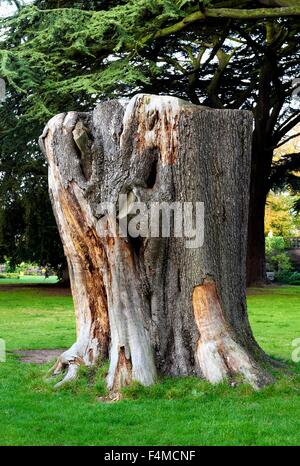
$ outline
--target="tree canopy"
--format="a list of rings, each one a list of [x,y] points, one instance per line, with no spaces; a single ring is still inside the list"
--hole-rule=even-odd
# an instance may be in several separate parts
[[[290,196],[289,193],[277,193],[271,192],[268,197],[266,206],[265,229],[265,234],[272,234],[275,236],[290,237],[299,235],[299,215],[294,209],[295,202],[299,200],[299,197]]]
[[[299,0],[223,1],[206,0],[200,1],[170,0],[101,1],[35,0],[32,5],[22,6],[22,2],[14,2],[18,8],[17,14],[1,20],[0,74],[7,82],[8,95],[5,104],[0,107],[1,170],[3,178],[0,193],[7,217],[12,207],[17,205],[16,199],[8,200],[7,187],[12,185],[25,201],[28,208],[45,212],[49,207],[45,196],[38,207],[32,202],[38,178],[45,188],[46,171],[44,162],[36,147],[37,137],[46,121],[55,114],[67,110],[90,109],[101,99],[131,96],[137,92],[165,93],[185,98],[195,103],[218,108],[245,108],[253,111],[258,147],[263,140],[265,153],[260,162],[266,178],[265,192],[269,190],[277,173],[285,173],[291,161],[285,160],[270,173],[273,150],[300,119],[299,112],[292,109],[291,102],[295,79],[299,70],[300,26],[300,4]],[[299,168],[298,157],[293,158],[294,170]],[[1,228],[4,232],[6,223],[3,219]]]
[[[249,64],[254,75],[255,67],[266,47],[278,51],[282,57],[291,56],[299,51],[297,46],[300,5],[299,1],[281,1],[238,2],[157,0],[71,2],[36,0],[33,5],[20,8],[18,15],[1,21],[6,35],[1,48],[1,75],[7,79],[8,86],[23,97],[23,116],[28,119],[41,121],[51,117],[59,105],[59,100],[69,98],[67,105],[77,104],[78,98],[83,106],[87,96],[91,99],[131,94],[142,87],[157,87],[163,91],[174,92],[192,97],[188,84],[199,75],[206,81],[203,86],[199,81],[196,86],[204,93],[212,94],[223,73],[227,78],[224,82],[224,98],[219,98],[219,104],[228,105],[232,93],[237,93],[237,80],[228,83],[228,76],[239,69],[243,72],[244,80],[251,79]],[[240,97],[240,101],[230,104],[238,107],[251,93],[251,86],[243,85],[240,72],[236,75],[239,80],[239,87],[247,89],[248,95]],[[249,53],[255,55],[246,68],[245,59],[249,58]],[[254,8],[259,4],[266,4],[268,8]],[[207,82],[211,76],[210,71],[215,71],[212,82]],[[209,56],[203,60],[204,51],[210,51]],[[279,4],[280,8],[269,8]]]

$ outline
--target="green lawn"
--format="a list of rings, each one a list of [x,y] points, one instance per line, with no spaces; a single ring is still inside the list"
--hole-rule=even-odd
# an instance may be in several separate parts
[[[57,283],[58,279],[57,276],[51,276],[47,278],[43,276],[31,276],[27,275],[29,276],[21,276],[18,278],[0,278],[0,285],[3,284],[11,284],[9,285],[15,284],[19,285],[30,284],[39,284],[46,285],[53,284]]]
[[[181,379],[168,379],[150,388],[135,386],[125,391],[125,398],[118,403],[104,404],[97,401],[96,396],[103,393],[103,370],[96,373],[82,369],[79,381],[59,390],[53,390],[53,386],[44,380],[48,367],[22,363],[10,351],[17,349],[57,348],[68,347],[74,340],[74,322],[71,297],[54,287],[43,286],[31,287],[24,285],[9,287],[0,281],[0,337],[5,339],[9,353],[7,363],[0,363],[0,445],[214,445],[300,445],[300,372],[299,365],[291,365],[292,371],[289,376],[280,376],[276,384],[257,392],[246,386],[240,386],[234,389],[226,385],[212,386],[205,382],[191,378]],[[266,350],[278,358],[290,360],[292,348],[291,341],[300,337],[300,287],[284,287],[250,291],[248,299],[251,320],[256,337]]]

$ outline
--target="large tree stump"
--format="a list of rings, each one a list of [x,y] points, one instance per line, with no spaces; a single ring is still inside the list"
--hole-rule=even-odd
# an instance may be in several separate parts
[[[255,388],[269,380],[261,367],[263,354],[253,338],[248,321],[245,296],[245,268],[252,119],[250,112],[231,110],[213,110],[193,105],[176,98],[167,96],[137,95],[128,104],[118,100],[102,103],[91,113],[70,112],[51,118],[40,140],[49,164],[49,191],[68,262],[77,323],[77,342],[59,358],[53,373],[67,369],[65,380],[73,378],[80,363],[90,365],[109,357],[108,387],[115,391],[134,380],[146,385],[153,384],[158,374],[182,376],[197,375],[215,383],[240,375]],[[138,237],[134,233],[124,234],[124,221],[136,220],[131,210],[135,200],[146,204],[148,208],[164,201],[163,212],[167,215],[169,203],[204,203],[204,241],[201,247],[176,234]],[[116,206],[116,222],[112,210],[104,204]],[[196,233],[201,236],[199,223]]]

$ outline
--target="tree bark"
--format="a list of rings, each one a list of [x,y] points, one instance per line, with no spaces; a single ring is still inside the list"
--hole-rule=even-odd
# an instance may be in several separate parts
[[[261,286],[267,283],[266,271],[265,248],[265,239],[264,228],[265,210],[266,198],[265,194],[259,194],[262,190],[253,188],[249,209],[248,247],[247,245],[247,286]]]
[[[68,262],[77,320],[77,340],[71,349],[62,355],[54,370],[55,374],[64,368],[68,369],[64,381],[74,377],[79,364],[94,364],[109,357],[110,364],[107,379],[109,390],[116,391],[135,380],[147,386],[154,383],[159,373],[177,376],[197,375],[215,383],[240,376],[257,388],[271,380],[262,368],[263,353],[254,340],[248,321],[245,296],[246,274],[246,238],[248,214],[252,120],[250,112],[231,110],[210,110],[168,96],[138,95],[128,103],[113,101],[102,103],[90,114],[72,112],[55,116],[47,125],[40,141],[49,163],[49,191]],[[137,236],[131,228],[131,221],[138,221],[131,209],[135,200],[150,208],[162,202],[162,217],[167,214],[171,204],[177,208],[189,202],[196,208],[199,201],[204,203],[204,241],[202,246],[191,244],[191,240],[179,235],[174,224],[170,234]],[[128,230],[119,230],[125,219],[129,223]],[[120,203],[120,194],[127,195],[127,203]],[[115,206],[117,221],[107,204]],[[141,229],[145,217],[139,217]],[[197,236],[202,228],[198,222]]]
[[[265,209],[267,196],[270,189],[270,183],[269,179],[270,175],[273,156],[272,144],[272,126],[270,120],[270,114],[272,105],[270,100],[272,76],[273,76],[272,61],[270,62],[271,52],[262,64],[260,74],[258,104],[255,110],[255,127],[252,140],[251,173],[248,227],[247,254],[247,286],[259,286],[267,284],[265,253],[265,235],[264,231]]]
[[[266,201],[269,190],[269,184],[268,177],[271,167],[272,154],[262,151],[259,143],[256,143],[256,139],[254,134],[252,146],[252,158],[249,207],[248,226],[247,253],[247,263],[246,267],[247,273],[247,286],[261,286],[267,283],[266,271],[265,248],[265,230],[264,226]]]

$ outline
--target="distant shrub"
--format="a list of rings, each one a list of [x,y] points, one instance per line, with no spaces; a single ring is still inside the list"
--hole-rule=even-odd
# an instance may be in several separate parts
[[[284,271],[280,271],[282,272],[277,272],[275,275],[275,281],[279,283],[285,284],[296,285],[300,285],[300,273],[298,272]]]
[[[28,275],[36,275],[37,273],[38,265],[35,263],[27,262],[23,262],[19,264],[18,264],[15,269],[16,272]]]
[[[20,278],[18,273],[1,273],[0,275],[0,279],[18,279]]]
[[[292,265],[289,257],[285,249],[286,245],[283,237],[278,236],[266,237],[266,253],[267,271],[278,272],[290,272],[292,269]]]

